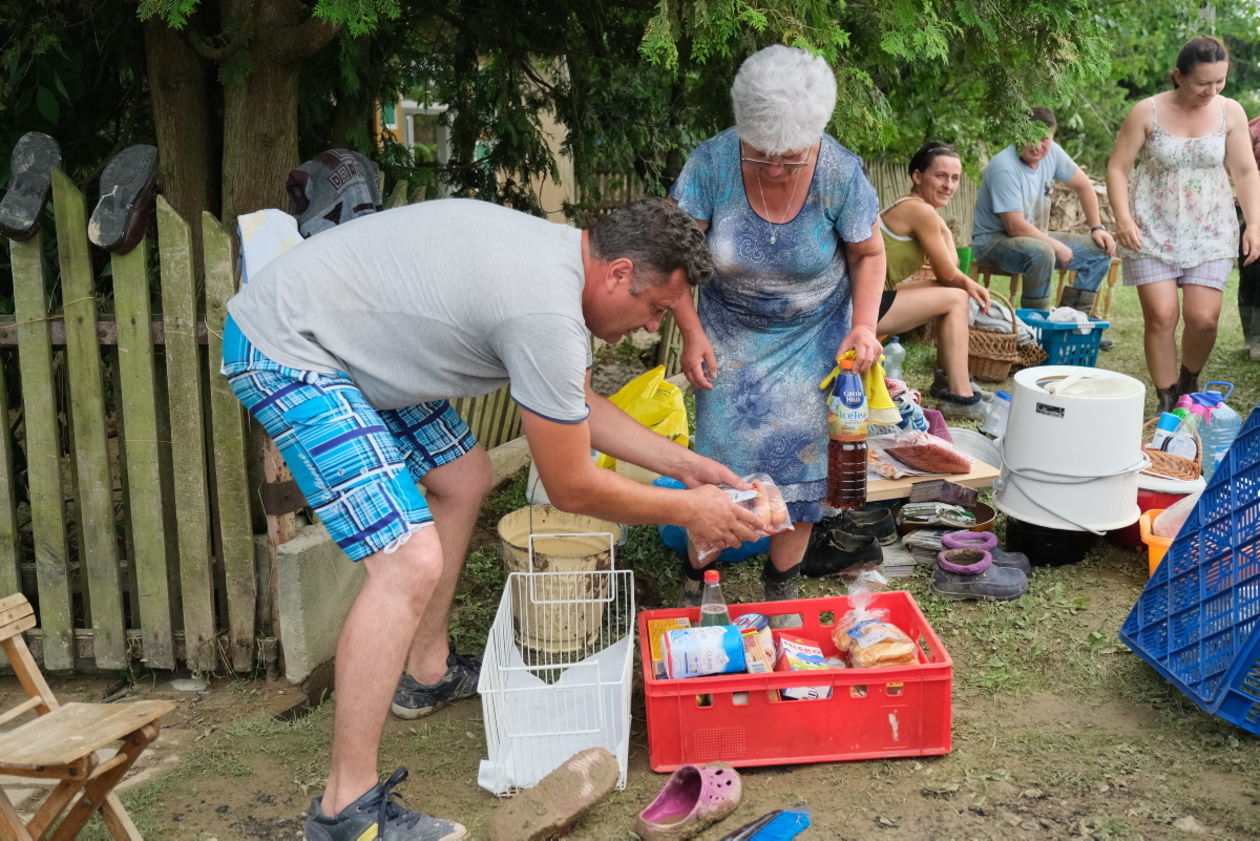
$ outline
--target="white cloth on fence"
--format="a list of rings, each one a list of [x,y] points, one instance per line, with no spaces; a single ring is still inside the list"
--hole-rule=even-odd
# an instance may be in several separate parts
[[[241,281],[244,285],[271,260],[303,241],[294,217],[278,209],[265,209],[237,216],[237,229],[240,242],[241,272]]]
[[[1075,332],[1082,334],[1089,334],[1093,329],[1093,324],[1085,313],[1072,307],[1060,306],[1053,310],[1046,319],[1051,322],[1066,323],[1074,323],[1078,326]]]
[[[1011,325],[1011,310],[996,300],[991,300],[990,310],[987,314],[980,311],[977,301],[969,300],[969,324],[973,326],[1005,332],[1009,332]],[[1017,345],[1022,346],[1036,344],[1036,337],[1032,330],[1027,324],[1017,317],[1015,321],[1018,336]]]

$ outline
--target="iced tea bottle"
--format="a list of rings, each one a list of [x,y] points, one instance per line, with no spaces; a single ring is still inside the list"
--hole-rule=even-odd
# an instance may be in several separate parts
[[[854,371],[852,359],[844,359],[840,361],[841,373],[834,385],[828,404],[828,419],[829,429],[827,502],[832,508],[853,509],[864,507],[866,500],[867,446],[866,440],[867,422],[867,402],[860,376]]]

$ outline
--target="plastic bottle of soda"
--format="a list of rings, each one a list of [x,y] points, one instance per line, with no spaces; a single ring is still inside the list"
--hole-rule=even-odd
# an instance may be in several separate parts
[[[852,359],[840,360],[841,374],[837,380],[828,403],[829,436],[828,461],[828,505],[838,509],[854,509],[863,507],[866,502],[867,446],[866,439],[868,410],[866,398],[860,376],[854,371]]]
[[[727,625],[733,624],[721,588],[719,571],[710,569],[704,573],[704,584],[702,592],[700,607],[700,626]]]

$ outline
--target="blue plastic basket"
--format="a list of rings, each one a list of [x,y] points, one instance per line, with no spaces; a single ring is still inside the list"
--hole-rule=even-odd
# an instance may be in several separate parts
[[[1252,733],[1260,733],[1260,408],[1254,410],[1150,580],[1120,631],[1121,640],[1200,707]]]
[[[1037,309],[1018,308],[1015,315],[1032,329],[1037,341],[1049,355],[1045,365],[1064,365],[1095,366],[1104,330],[1110,326],[1109,322],[1101,319],[1089,319],[1094,328],[1085,334],[1077,333],[1077,324],[1070,322],[1053,322],[1048,320],[1049,311]]]

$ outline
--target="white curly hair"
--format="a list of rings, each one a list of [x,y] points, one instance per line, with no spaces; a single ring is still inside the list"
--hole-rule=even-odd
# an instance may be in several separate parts
[[[738,137],[747,144],[768,155],[779,155],[803,150],[814,145],[820,138],[834,110],[837,91],[835,77],[825,60],[800,48],[774,45],[756,52],[743,62],[730,89]]]

